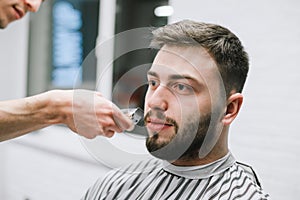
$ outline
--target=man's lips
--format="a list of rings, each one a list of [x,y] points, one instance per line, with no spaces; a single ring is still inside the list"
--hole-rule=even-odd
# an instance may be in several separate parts
[[[22,9],[17,7],[18,6],[13,6],[14,11],[15,9],[16,15],[17,20],[18,19],[22,18],[25,14],[25,13]]]
[[[168,123],[165,121],[160,120],[156,119],[148,119],[147,118],[146,123],[147,128],[151,130],[152,131],[159,132],[163,130],[174,126],[173,124],[169,123]]]

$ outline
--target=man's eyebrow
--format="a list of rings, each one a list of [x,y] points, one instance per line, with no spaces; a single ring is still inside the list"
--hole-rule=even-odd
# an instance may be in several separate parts
[[[172,79],[176,79],[174,80],[180,79],[195,80],[194,78],[188,75],[180,75],[174,74],[176,75],[170,75],[169,78]]]
[[[184,79],[189,81],[199,86],[203,86],[203,83],[194,77],[193,77],[189,75],[183,75],[185,74],[181,75],[177,75],[177,74],[175,75],[170,75],[169,78],[171,80],[179,80]]]
[[[198,80],[195,78],[189,75],[180,75],[174,74],[176,75],[171,75],[170,74],[169,79],[174,80],[184,79],[195,82],[199,84],[200,84]]]
[[[168,78],[168,79],[173,80],[177,80],[184,79],[194,83],[195,84],[199,85],[200,86],[204,85],[195,78],[189,75],[185,75],[173,74],[174,75],[170,75]],[[158,79],[159,75],[156,72],[152,71],[148,71],[147,74],[147,75],[157,77]]]
[[[158,77],[158,74],[157,73],[152,71],[148,71],[147,74],[148,75]]]

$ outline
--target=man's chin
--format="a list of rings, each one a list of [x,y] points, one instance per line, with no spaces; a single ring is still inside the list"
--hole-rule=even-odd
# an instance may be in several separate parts
[[[170,161],[174,161],[178,159],[182,156],[186,149],[185,147],[178,147],[178,145],[175,145],[169,142],[162,143],[158,143],[155,139],[156,138],[158,138],[158,136],[154,136],[152,138],[148,139],[147,138],[146,145],[147,149],[151,155],[160,159]]]

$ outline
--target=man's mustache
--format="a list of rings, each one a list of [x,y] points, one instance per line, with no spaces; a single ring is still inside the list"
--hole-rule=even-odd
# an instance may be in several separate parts
[[[164,121],[165,124],[171,125],[175,127],[175,132],[177,133],[178,128],[178,124],[175,120],[171,118],[166,116],[163,112],[159,111],[155,111],[151,110],[147,112],[144,118],[144,124],[146,125],[148,120],[149,121],[152,118],[154,118]]]

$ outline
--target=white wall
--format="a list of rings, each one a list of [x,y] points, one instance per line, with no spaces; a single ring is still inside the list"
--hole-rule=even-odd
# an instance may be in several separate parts
[[[70,200],[79,199],[84,195],[87,190],[98,178],[103,176],[109,169],[94,160],[82,146],[78,136],[70,131],[62,127],[53,126],[14,140],[7,141],[0,144],[0,164],[0,200]]]
[[[242,41],[250,56],[250,72],[244,91],[245,101],[240,114],[232,126],[230,135],[230,147],[235,156],[240,160],[252,165],[258,174],[265,190],[270,193],[272,199],[297,199],[300,195],[299,173],[300,161],[300,137],[299,133],[300,93],[299,87],[300,83],[300,63],[299,59],[300,51],[300,1],[292,0],[254,0],[250,1],[230,0],[219,1],[215,0],[208,1],[198,0],[172,0],[171,3],[175,10],[174,15],[170,18],[171,22],[185,19],[189,19],[220,24],[232,30]]]
[[[26,90],[27,63],[28,39],[28,21],[29,17],[27,15],[25,18],[19,21],[15,22],[11,24],[5,29],[0,29],[0,84],[0,100],[4,100],[16,98],[24,97]]]

